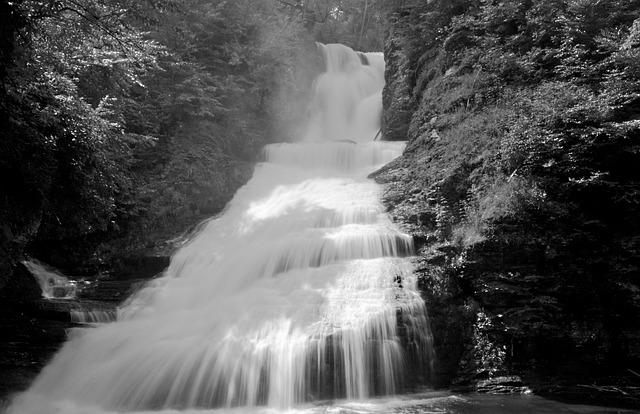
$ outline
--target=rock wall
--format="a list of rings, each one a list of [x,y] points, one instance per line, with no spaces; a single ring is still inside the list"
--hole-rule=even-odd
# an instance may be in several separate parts
[[[583,401],[590,399],[618,404],[637,404],[640,366],[640,280],[639,276],[640,222],[636,212],[640,183],[637,139],[640,135],[639,82],[635,69],[636,49],[629,49],[639,27],[640,3],[610,1],[603,10],[582,10],[566,2],[517,1],[492,5],[472,2],[436,0],[429,2],[396,1],[389,11],[390,26],[386,43],[387,85],[384,95],[384,137],[391,140],[409,140],[405,155],[371,176],[386,186],[385,202],[393,218],[415,237],[418,256],[416,263],[421,289],[429,309],[437,356],[435,386],[473,386],[490,378],[494,385],[483,389],[522,391],[524,385],[510,378],[504,388],[495,378],[515,373],[534,391]],[[620,36],[605,48],[599,39],[615,26]],[[572,26],[563,25],[553,16],[568,17]]]

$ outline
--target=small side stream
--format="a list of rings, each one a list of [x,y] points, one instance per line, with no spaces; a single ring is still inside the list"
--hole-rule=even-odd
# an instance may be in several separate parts
[[[5,407],[11,394],[25,390],[42,368],[66,340],[71,329],[82,328],[89,328],[98,324],[108,323],[116,319],[117,308],[130,294],[156,275],[168,262],[168,258],[154,258],[153,265],[149,265],[148,261],[132,261],[133,266],[124,273],[115,275],[67,276],[45,264],[32,260],[18,265],[11,279],[11,285],[2,290],[4,296],[0,298],[0,413]]]

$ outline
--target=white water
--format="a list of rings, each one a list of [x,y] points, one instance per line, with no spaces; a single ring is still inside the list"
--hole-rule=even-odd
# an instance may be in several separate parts
[[[22,262],[37,281],[41,289],[43,298],[48,299],[66,299],[71,300],[76,298],[79,289],[77,281],[69,279],[67,276],[47,265],[35,259],[30,259]],[[86,308],[80,307],[69,309],[69,314],[71,322],[91,325],[107,323],[115,321],[117,316],[116,311],[111,309],[98,309]],[[71,301],[78,306],[83,302]]]
[[[107,323],[115,321],[117,318],[117,314],[115,310],[91,309],[75,309],[70,311],[70,317],[72,322],[82,324],[88,324],[90,325]]]
[[[77,289],[76,281],[71,281],[68,277],[36,260],[32,259],[22,262],[37,281],[42,291],[43,298],[50,299],[70,299],[75,298]]]
[[[363,66],[356,52],[341,45],[322,46],[329,70],[316,81],[315,112],[304,142],[269,145],[265,150],[266,161],[256,167],[253,178],[240,189],[219,218],[209,221],[193,239],[176,253],[166,274],[132,297],[118,315],[118,322],[76,332],[27,392],[16,399],[9,413],[80,413],[153,410],[190,410],[202,408],[267,406],[271,409],[288,409],[312,400],[342,398],[356,400],[399,391],[409,356],[415,370],[425,369],[430,359],[430,335],[423,302],[417,291],[408,256],[412,254],[412,240],[392,225],[381,204],[381,189],[366,175],[400,155],[402,143],[371,142],[379,128],[384,62],[380,54],[366,54],[371,65]]]

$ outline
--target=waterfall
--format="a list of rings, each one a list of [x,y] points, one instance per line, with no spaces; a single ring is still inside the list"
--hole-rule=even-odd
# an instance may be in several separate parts
[[[34,259],[22,261],[23,264],[36,279],[42,291],[43,298],[48,299],[70,299],[75,298],[76,294],[77,286],[75,281],[69,280],[69,278],[57,271]]]
[[[80,413],[149,410],[181,410],[218,407],[270,406],[274,409],[287,408],[313,400],[344,398],[357,399],[400,392],[406,369],[426,370],[431,354],[431,340],[424,303],[417,290],[410,257],[413,253],[412,239],[392,224],[381,203],[381,190],[367,175],[402,154],[403,143],[372,141],[380,127],[381,93],[384,83],[384,60],[382,54],[358,54],[344,45],[318,45],[325,57],[326,72],[317,79],[307,135],[299,142],[268,145],[250,181],[238,191],[222,215],[205,223],[197,234],[175,254],[166,273],[132,296],[119,311],[117,321],[91,329],[77,330],[27,392],[15,399],[9,413]]]
[[[80,324],[100,324],[112,322],[117,319],[117,314],[115,310],[105,309],[72,309],[70,312],[70,317],[72,322]]]

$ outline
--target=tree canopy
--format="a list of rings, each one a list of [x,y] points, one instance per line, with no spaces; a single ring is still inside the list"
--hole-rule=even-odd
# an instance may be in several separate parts
[[[175,233],[220,210],[238,186],[245,181],[261,147],[267,142],[289,140],[306,114],[304,105],[313,77],[321,68],[313,41],[342,41],[370,50],[381,45],[378,15],[371,2],[247,0],[119,0],[104,2],[94,0],[20,1],[0,3],[2,39],[0,46],[0,115],[3,127],[0,175],[11,178],[0,183],[0,216],[3,222],[2,243],[4,265],[20,255],[24,247],[60,265],[84,264],[89,256],[97,263],[118,245],[142,247]]]

